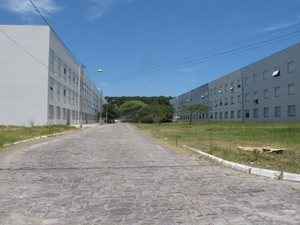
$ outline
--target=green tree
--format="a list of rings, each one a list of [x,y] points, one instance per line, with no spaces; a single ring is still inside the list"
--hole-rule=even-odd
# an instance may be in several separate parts
[[[119,107],[119,112],[121,117],[126,120],[130,122],[141,122],[142,119],[145,115],[145,109],[149,107],[148,105],[143,102],[139,100],[131,100],[126,102]]]
[[[182,110],[190,113],[190,117],[189,122],[191,125],[192,121],[192,116],[194,112],[201,112],[205,113],[209,111],[209,107],[205,105],[200,104],[197,104],[193,105],[188,105],[190,106],[184,105],[180,107],[181,109]]]
[[[119,117],[117,107],[114,103],[108,103],[104,105],[103,106],[101,113],[101,117],[104,118],[105,118],[105,122],[108,123],[114,123],[117,118]]]

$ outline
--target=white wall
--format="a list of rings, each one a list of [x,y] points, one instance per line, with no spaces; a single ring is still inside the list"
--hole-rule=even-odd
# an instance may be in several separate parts
[[[0,32],[0,76],[1,80],[0,85],[0,124],[9,125],[28,125],[32,122],[36,125],[42,125],[47,124],[47,111],[48,89],[48,72],[49,50],[49,36],[50,28],[46,26],[34,26],[0,25],[0,28],[7,36]]]

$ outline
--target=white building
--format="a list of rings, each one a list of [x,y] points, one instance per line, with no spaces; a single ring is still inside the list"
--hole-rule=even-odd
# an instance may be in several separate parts
[[[171,100],[170,102],[176,110],[176,117],[187,122],[190,118],[190,114],[179,109],[181,105],[203,104],[209,106],[209,117],[205,116],[199,116],[199,112],[194,112],[192,119],[196,121],[206,120],[217,121],[238,121],[261,122],[286,122],[300,121],[300,43],[290,47],[231,73],[211,82],[183,94]],[[208,96],[205,91],[200,91],[196,92],[195,90],[210,90]]]
[[[84,67],[77,62],[72,54],[49,26],[9,25],[0,25],[0,75],[1,79],[0,86],[0,124],[5,125],[26,125],[69,124],[76,124],[97,122],[97,115],[104,99],[100,91],[96,87],[85,72]]]

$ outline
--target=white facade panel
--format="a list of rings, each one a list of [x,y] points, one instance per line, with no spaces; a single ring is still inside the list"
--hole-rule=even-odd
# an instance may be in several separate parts
[[[28,124],[42,125],[47,123],[47,101],[48,95],[47,91],[48,81],[48,69],[49,43],[49,27],[25,26],[17,26],[1,25],[0,40],[0,74],[1,78],[0,87],[0,104],[1,108],[0,113],[0,123],[7,125],[30,125]]]

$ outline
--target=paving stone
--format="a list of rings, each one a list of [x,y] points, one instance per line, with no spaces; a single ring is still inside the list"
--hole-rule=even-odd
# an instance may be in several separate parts
[[[133,127],[128,124],[119,123],[92,127],[79,132],[68,133],[64,135],[45,139],[41,139],[12,147],[7,151],[0,153],[0,225],[39,225],[44,224],[67,225],[71,224],[90,225],[160,225],[186,225],[237,224],[241,225],[256,224],[300,224],[300,184],[295,182],[281,181],[252,175],[222,167],[204,159],[193,156],[189,157],[175,150],[162,146]]]

